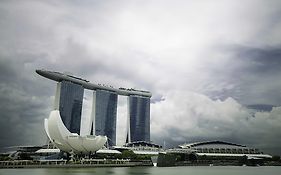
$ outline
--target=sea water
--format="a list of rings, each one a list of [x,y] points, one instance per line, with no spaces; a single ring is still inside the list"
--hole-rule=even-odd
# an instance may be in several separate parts
[[[105,168],[65,168],[27,169],[0,169],[0,175],[236,175],[240,174],[247,175],[281,175],[281,167],[276,167],[262,166],[258,167],[238,166],[210,166],[212,167],[206,166],[183,166],[181,167],[121,167],[115,168],[111,167]]]

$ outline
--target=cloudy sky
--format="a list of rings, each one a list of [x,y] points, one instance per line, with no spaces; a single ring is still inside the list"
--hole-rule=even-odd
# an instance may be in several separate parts
[[[45,144],[47,140],[43,127],[43,119],[48,116],[53,104],[55,89],[55,83],[36,74],[35,69],[45,69],[71,73],[96,83],[107,84],[117,87],[124,87],[148,90],[153,93],[151,108],[151,139],[161,145],[165,141],[167,146],[174,146],[180,143],[209,140],[222,140],[242,144],[259,148],[265,152],[280,155],[281,135],[281,0],[247,0],[243,1],[229,0],[172,0],[109,1],[87,0],[82,1],[72,0],[68,1],[10,0],[0,0],[0,148],[17,145]],[[118,107],[118,138],[121,143],[125,131],[122,130],[126,112],[126,98],[120,96]],[[83,117],[88,115],[90,109],[91,93],[86,91],[84,100]]]

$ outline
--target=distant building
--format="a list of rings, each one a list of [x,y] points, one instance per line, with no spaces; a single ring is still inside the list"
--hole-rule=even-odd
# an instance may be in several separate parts
[[[118,95],[114,92],[112,92],[104,90],[97,90],[94,92],[95,98],[95,109],[95,114],[94,118],[95,128],[95,135],[104,135],[108,137],[108,142],[109,146],[117,145],[116,144],[116,123],[117,109],[117,105]]]
[[[252,148],[242,145],[220,141],[204,141],[206,142],[201,142],[191,143],[179,145],[179,148],[185,149],[189,149],[196,153],[196,155],[200,156],[217,157],[243,157],[243,156],[259,158],[272,158],[272,156],[267,154],[264,154],[256,148]]]
[[[62,81],[58,83],[57,88],[55,103],[55,109],[59,110],[63,122],[66,127],[71,133],[75,133],[80,134],[81,115],[82,109],[84,90],[84,88],[80,85],[67,81]]]
[[[130,142],[143,141],[150,142],[150,99],[151,98],[134,95],[132,95],[128,97],[128,122],[127,143]]]

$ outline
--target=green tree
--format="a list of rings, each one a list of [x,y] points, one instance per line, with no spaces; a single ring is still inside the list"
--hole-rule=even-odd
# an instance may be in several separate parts
[[[272,161],[280,161],[280,156],[276,155],[275,154],[272,158]]]
[[[131,150],[125,150],[124,152],[123,150],[121,157],[123,158],[132,159],[136,159],[137,155]]]

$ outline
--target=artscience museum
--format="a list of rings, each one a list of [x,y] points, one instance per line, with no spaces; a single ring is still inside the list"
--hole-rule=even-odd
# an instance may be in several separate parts
[[[56,147],[65,152],[84,153],[94,152],[102,148],[105,144],[107,140],[107,136],[95,136],[93,135],[81,136],[76,133],[72,133],[67,129],[63,123],[60,114],[61,113],[57,110],[53,110],[50,114],[48,119],[45,119],[44,124],[45,130],[49,139]]]

